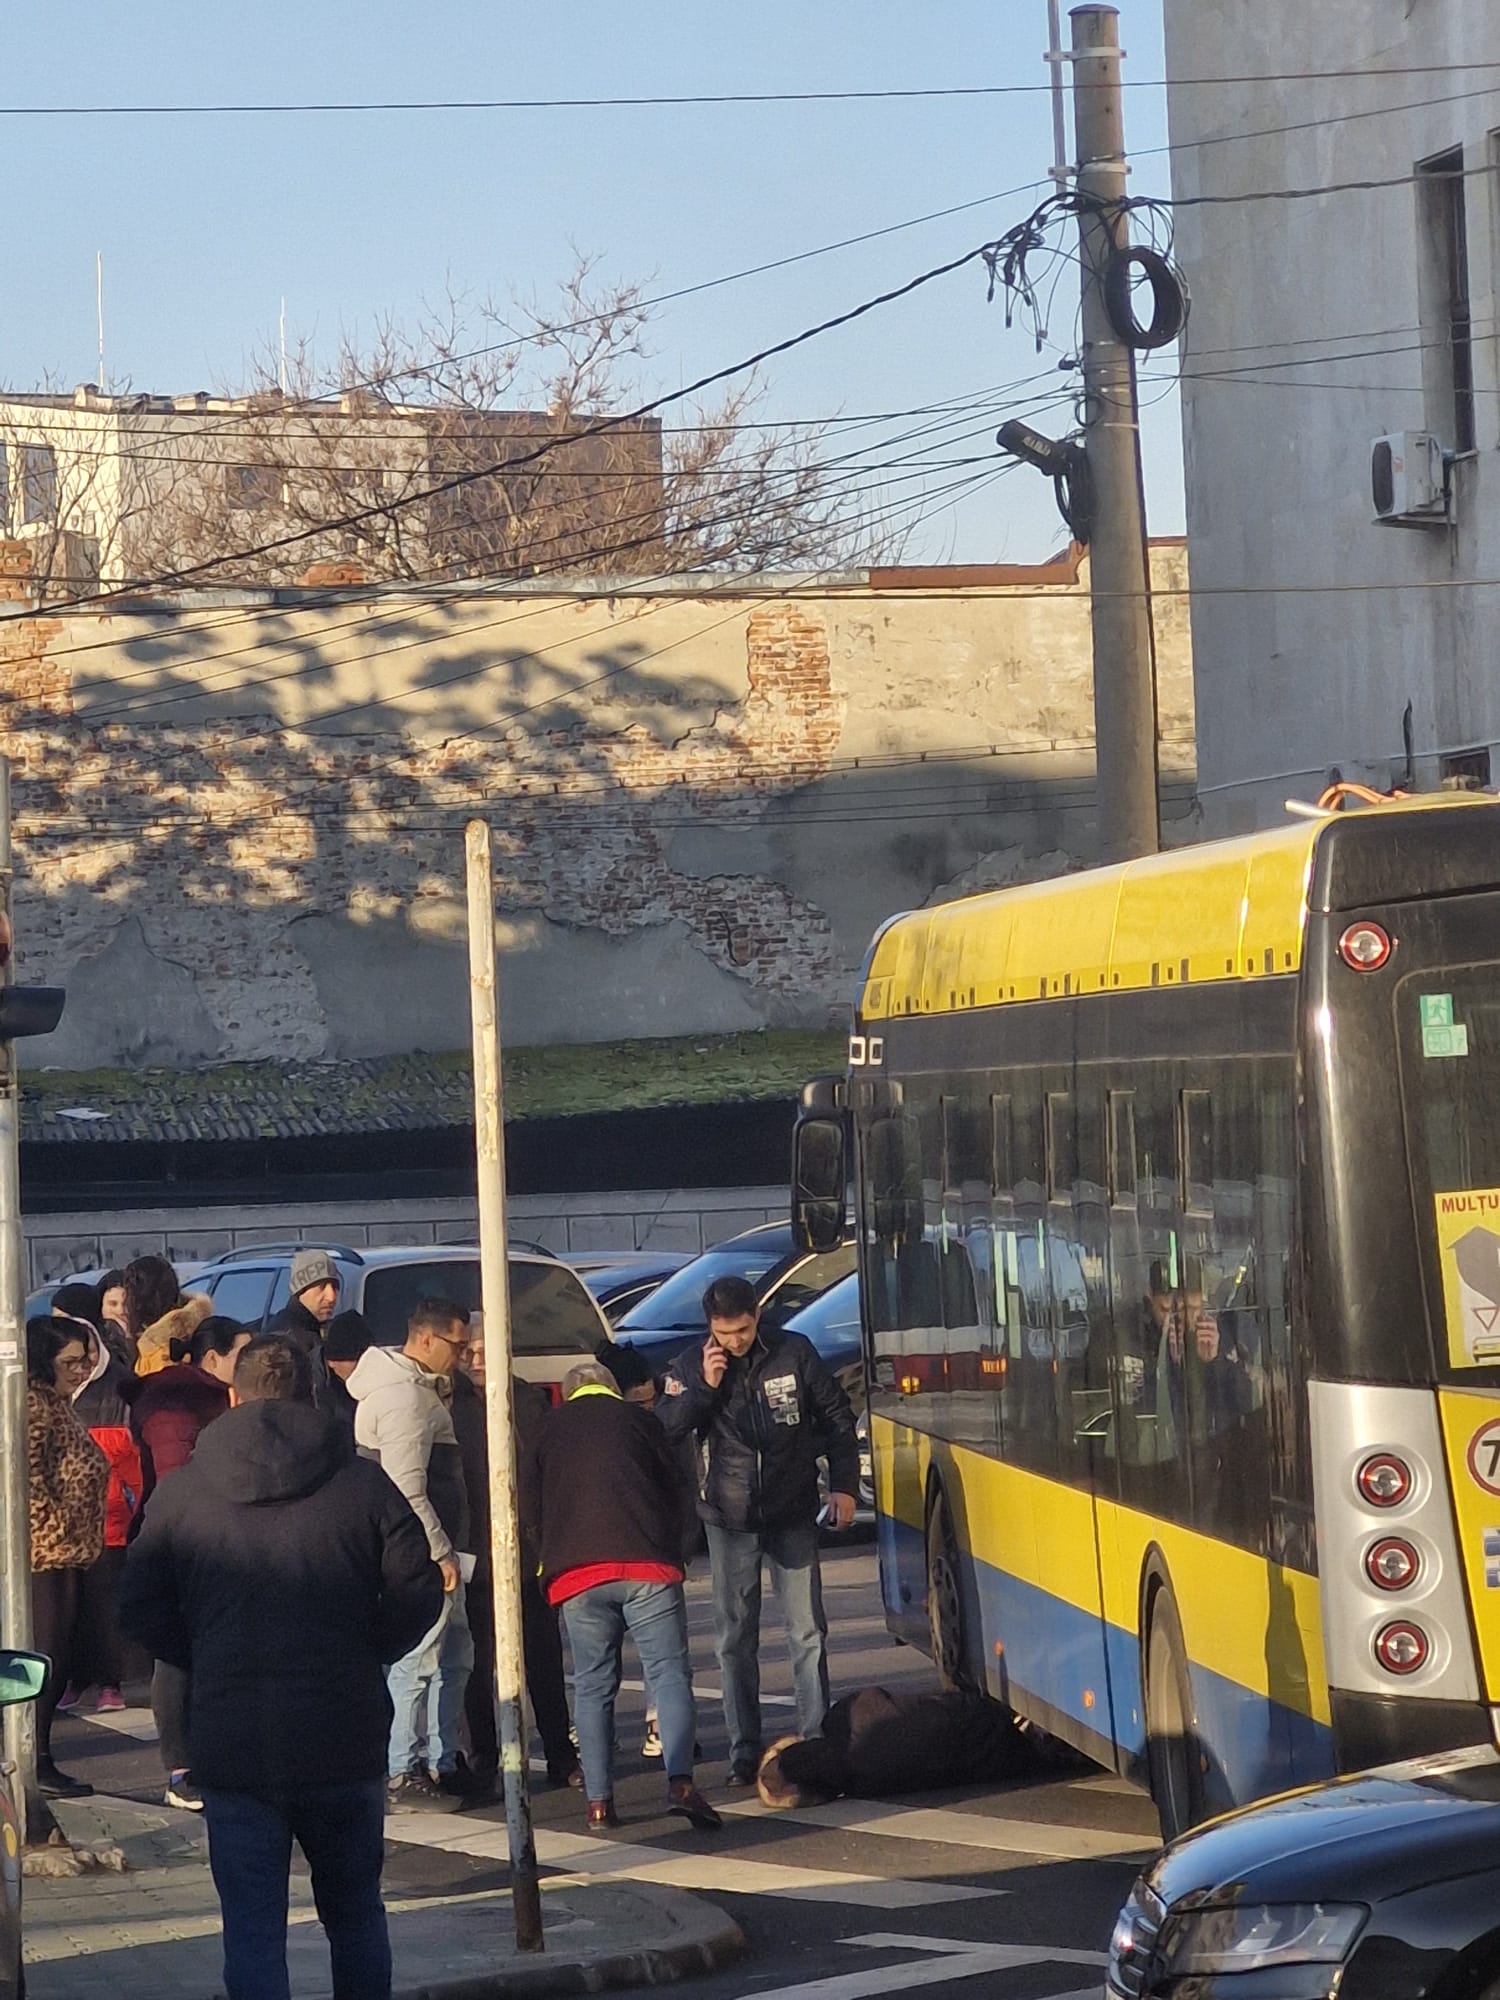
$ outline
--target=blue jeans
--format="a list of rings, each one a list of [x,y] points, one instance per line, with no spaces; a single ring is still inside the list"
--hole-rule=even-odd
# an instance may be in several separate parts
[[[799,1735],[812,1736],[820,1731],[829,1703],[826,1645],[827,1625],[822,1598],[816,1526],[809,1523],[772,1530],[736,1532],[710,1525],[706,1528],[712,1576],[717,1651],[732,1766],[756,1763],[763,1744],[759,1689],[761,1574],[764,1559],[781,1605],[792,1671]]]
[[[290,2000],[286,1944],[291,1846],[295,1838],[308,1860],[317,1911],[331,1947],[333,2000],[390,2000],[392,1964],[380,1883],[384,1852],[385,1786],[379,1779],[265,1794],[203,1789],[211,1867],[221,1906],[224,1947],[224,1979],[228,2000]]]
[[[392,1779],[417,1771],[453,1772],[457,1767],[466,1688],[474,1659],[474,1645],[466,1611],[463,1583],[446,1595],[440,1618],[418,1646],[387,1669],[387,1683],[394,1710],[388,1765]]]
[[[614,1707],[620,1681],[622,1642],[627,1629],[635,1642],[648,1686],[656,1704],[668,1780],[692,1777],[696,1714],[690,1676],[684,1592],[681,1582],[660,1584],[618,1581],[598,1585],[564,1602],[563,1613],[573,1657],[574,1716],[587,1797],[594,1802],[613,1796]]]

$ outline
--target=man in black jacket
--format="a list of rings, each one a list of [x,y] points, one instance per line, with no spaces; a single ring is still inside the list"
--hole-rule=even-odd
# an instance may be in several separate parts
[[[707,1442],[707,1465],[699,1511],[707,1530],[713,1585],[717,1648],[730,1746],[730,1786],[753,1787],[762,1746],[759,1688],[759,1628],[762,1563],[767,1564],[783,1610],[801,1735],[817,1735],[829,1703],[824,1612],[818,1555],[818,1458],[828,1457],[829,1524],[845,1528],[853,1518],[859,1465],[850,1401],[804,1336],[760,1330],[755,1290],[743,1278],[723,1277],[714,1282],[703,1296],[709,1339],[678,1356],[666,1373],[658,1415],[674,1441],[693,1434]]]
[[[290,1849],[295,1838],[309,1859],[317,1908],[331,1944],[334,2000],[389,2000],[391,1958],[381,1897],[387,1741],[393,1712],[383,1668],[412,1649],[440,1615],[444,1585],[414,1511],[378,1465],[355,1456],[336,1421],[312,1406],[308,1359],[286,1338],[264,1335],[243,1349],[235,1369],[232,1410],[203,1432],[191,1463],[158,1489],[126,1564],[121,1623],[154,1654],[191,1673],[190,1757],[205,1798],[211,1864],[221,1903],[228,2000],[288,2000],[285,1950]]]
[[[319,1352],[326,1328],[337,1310],[340,1287],[339,1269],[329,1252],[315,1248],[305,1248],[294,1254],[289,1271],[289,1302],[269,1325],[268,1331],[291,1338],[308,1356]]]
[[[622,1643],[626,1631],[634,1638],[658,1711],[668,1782],[668,1808],[704,1831],[719,1827],[721,1818],[696,1789],[693,1778],[695,1724],[680,1551],[679,1477],[667,1439],[651,1413],[623,1399],[609,1372],[596,1360],[576,1365],[564,1380],[564,1403],[539,1427],[522,1471],[521,1522],[535,1525],[548,1601],[561,1606],[572,1649],[574,1704],[591,1831],[618,1826],[613,1800],[614,1705],[620,1681]]]

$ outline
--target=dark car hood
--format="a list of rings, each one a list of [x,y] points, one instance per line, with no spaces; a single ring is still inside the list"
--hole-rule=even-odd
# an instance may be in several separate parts
[[[302,1496],[327,1483],[353,1454],[347,1431],[333,1416],[304,1403],[258,1402],[235,1407],[203,1431],[195,1448],[193,1463],[202,1479],[227,1500],[243,1503],[278,1501]]]
[[[1489,1866],[1500,1840],[1500,1755],[1488,1747],[1467,1749],[1409,1761],[1293,1793],[1226,1816],[1177,1841],[1149,1869],[1147,1879],[1166,1902],[1351,1900],[1371,1903],[1429,1881],[1443,1880]]]

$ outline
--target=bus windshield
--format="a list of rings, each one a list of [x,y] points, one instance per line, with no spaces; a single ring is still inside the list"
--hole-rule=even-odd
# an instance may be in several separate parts
[[[1409,975],[1399,986],[1397,1000],[1403,1096],[1418,1236],[1422,1247],[1429,1310],[1440,1376],[1476,1383],[1500,1379],[1500,965],[1489,963],[1440,967]]]

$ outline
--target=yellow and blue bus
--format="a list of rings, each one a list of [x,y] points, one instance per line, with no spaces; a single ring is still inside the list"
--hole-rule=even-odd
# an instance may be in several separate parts
[[[862,978],[846,1077],[809,1086],[797,1130],[794,1211],[804,1241],[834,1240],[845,1222],[845,1138],[851,1137],[883,1595],[890,1630],[930,1649],[945,1680],[986,1690],[1030,1723],[1150,1786],[1169,1834],[1218,1809],[1341,1769],[1495,1738],[1500,1730],[1500,806],[1452,796],[1297,819],[1284,828],[938,906],[893,919],[875,939]]]

